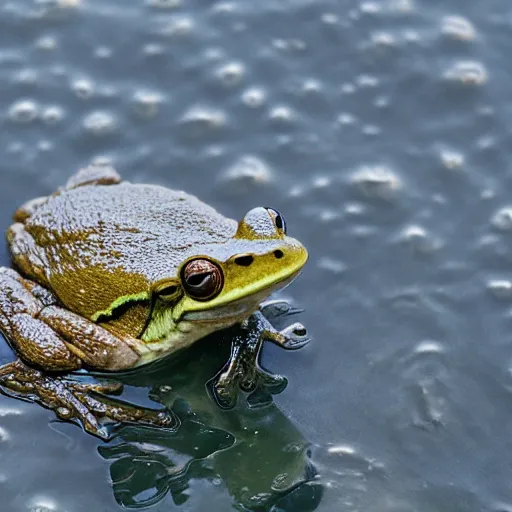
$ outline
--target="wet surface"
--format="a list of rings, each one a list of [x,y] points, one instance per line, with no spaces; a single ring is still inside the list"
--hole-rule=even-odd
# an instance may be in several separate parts
[[[244,406],[226,415],[214,409],[203,383],[219,366],[218,339],[193,351],[190,360],[128,380],[127,398],[151,405],[147,392],[173,407],[185,425],[178,435],[123,429],[111,443],[101,443],[35,405],[0,397],[0,493],[3,511],[112,511],[144,503],[156,510],[242,510],[445,511],[512,511],[511,465],[512,397],[511,359],[512,241],[512,183],[510,171],[510,76],[509,42],[512,8],[506,0],[431,3],[425,0],[252,2],[65,0],[19,0],[0,3],[0,227],[6,229],[13,210],[26,199],[52,192],[77,169],[96,159],[111,162],[126,179],[163,184],[191,192],[237,220],[253,205],[271,205],[285,214],[290,232],[309,248],[311,259],[303,274],[284,294],[306,309],[300,317],[315,341],[295,354],[266,346],[264,365],[289,377],[289,386],[269,407],[252,411]],[[2,241],[0,263],[8,264],[7,249]],[[6,347],[0,349],[0,361],[13,356]]]

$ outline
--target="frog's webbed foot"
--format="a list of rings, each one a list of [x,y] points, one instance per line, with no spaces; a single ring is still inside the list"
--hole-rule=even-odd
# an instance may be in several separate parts
[[[304,309],[296,308],[291,304],[287,301],[279,299],[274,300],[270,300],[266,301],[261,304],[259,309],[262,314],[270,321],[276,320],[283,317],[295,315],[303,312]]]
[[[19,360],[0,367],[0,391],[7,395],[20,399],[34,401],[45,407],[54,411],[58,417],[64,420],[77,420],[87,432],[104,439],[109,437],[108,429],[104,426],[106,422],[134,422],[168,428],[176,428],[176,420],[171,414],[164,410],[156,410],[141,408],[115,400],[106,401],[106,394],[119,394],[122,390],[122,385],[117,383],[87,383],[74,380],[67,380],[29,367]]]
[[[260,361],[262,344],[266,340],[271,341],[288,350],[299,349],[310,341],[303,324],[295,323],[281,331],[277,331],[265,316],[263,312],[272,313],[273,318],[294,314],[299,311],[282,301],[273,301],[262,306],[263,311],[259,311],[250,316],[241,326],[242,332],[233,339],[230,358],[228,362],[214,380],[213,389],[215,397],[221,407],[226,408],[233,407],[236,401],[239,389],[246,392],[255,392],[259,387],[272,394],[277,394],[283,391],[287,384],[287,380],[284,376],[273,374],[261,367]]]

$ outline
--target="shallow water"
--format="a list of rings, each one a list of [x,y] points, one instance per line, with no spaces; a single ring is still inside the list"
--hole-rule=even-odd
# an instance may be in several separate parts
[[[38,406],[0,396],[0,494],[2,511],[117,511],[121,504],[157,510],[390,511],[512,511],[512,443],[511,310],[512,182],[510,168],[511,65],[509,55],[512,6],[505,0],[481,2],[409,0],[355,1],[304,0],[244,2],[217,2],[174,0],[18,0],[0,2],[0,228],[7,228],[13,210],[26,199],[53,192],[75,170],[95,159],[108,160],[129,180],[158,183],[192,192],[230,217],[241,218],[252,205],[273,205],[285,214],[290,232],[308,247],[312,259],[301,276],[284,294],[306,310],[300,317],[315,341],[295,354],[266,346],[264,364],[289,378],[289,387],[266,408],[219,412],[203,387],[221,363],[227,340],[216,337],[199,344],[186,359],[127,379],[126,398],[151,406],[148,392],[173,407],[184,423],[178,434],[123,428],[111,443],[102,443]],[[5,346],[0,349],[1,362],[14,357]],[[0,264],[8,264],[7,250],[2,240]]]

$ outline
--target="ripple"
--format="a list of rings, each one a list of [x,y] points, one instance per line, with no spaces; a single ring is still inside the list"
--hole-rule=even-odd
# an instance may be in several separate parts
[[[459,83],[468,86],[480,86],[484,84],[488,81],[488,73],[485,67],[481,62],[475,61],[460,61],[457,62],[445,71],[443,76],[446,80]]]
[[[462,41],[473,41],[476,37],[476,32],[474,27],[469,20],[461,16],[446,16],[442,19],[441,32],[450,38]]]
[[[397,192],[402,188],[402,183],[396,174],[386,167],[377,165],[375,166],[364,166],[352,174],[351,178],[351,182],[357,186],[366,196],[375,198],[388,199],[395,197]]]

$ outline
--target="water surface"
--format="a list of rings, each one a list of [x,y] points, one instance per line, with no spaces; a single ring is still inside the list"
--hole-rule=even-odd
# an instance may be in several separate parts
[[[129,379],[126,398],[151,406],[148,393],[173,407],[185,425],[176,435],[126,428],[111,443],[102,443],[69,424],[55,422],[53,414],[37,406],[0,397],[0,493],[3,511],[114,511],[139,504],[155,511],[261,510],[371,512],[512,511],[511,279],[512,187],[510,155],[512,5],[505,0],[481,2],[409,0],[312,0],[215,2],[196,0],[18,0],[0,2],[0,228],[7,229],[13,209],[29,198],[51,193],[79,168],[95,160],[111,162],[126,179],[185,189],[237,220],[253,205],[272,205],[285,215],[291,235],[303,241],[312,255],[306,270],[284,294],[306,310],[301,316],[315,341],[295,354],[266,346],[264,364],[288,377],[289,387],[266,408],[219,413],[205,393],[204,382],[216,369],[228,340],[217,337],[198,345],[187,360]],[[14,357],[5,345],[0,351],[2,363]],[[7,248],[2,241],[0,264],[8,265]]]

